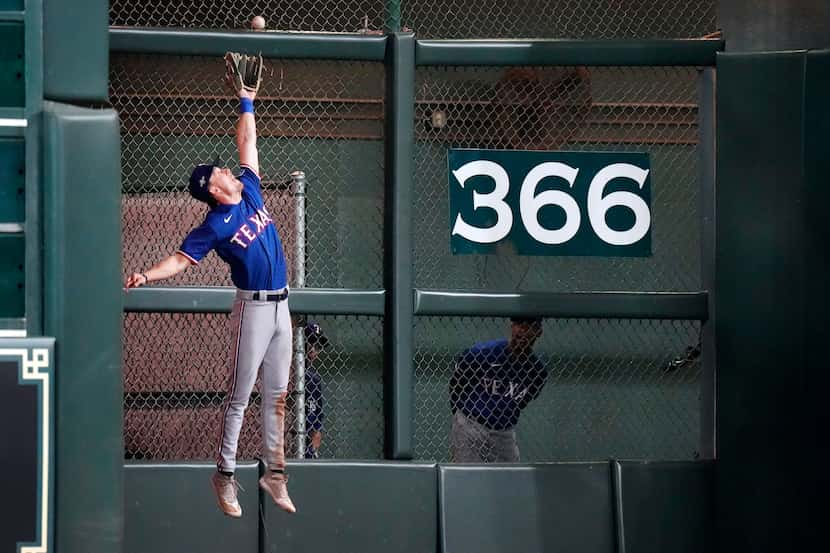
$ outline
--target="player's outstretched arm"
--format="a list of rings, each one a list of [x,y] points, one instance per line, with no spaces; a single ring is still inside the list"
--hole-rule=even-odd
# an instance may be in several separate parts
[[[256,132],[253,103],[261,83],[263,60],[261,55],[251,56],[233,52],[227,52],[224,57],[226,65],[225,79],[229,87],[240,100],[240,115],[236,128],[236,139],[240,160],[240,164],[248,166],[259,174],[258,155],[256,144]]]
[[[240,164],[250,167],[255,173],[259,174],[256,128],[254,114],[251,106],[251,112],[241,112],[236,128],[236,140],[239,153]],[[242,109],[245,109],[246,100],[252,103],[257,93],[243,89],[238,92]]]
[[[185,270],[191,263],[187,258],[177,253],[164,259],[145,272],[132,273],[125,281],[124,288],[128,289],[142,286],[150,282],[169,278]]]

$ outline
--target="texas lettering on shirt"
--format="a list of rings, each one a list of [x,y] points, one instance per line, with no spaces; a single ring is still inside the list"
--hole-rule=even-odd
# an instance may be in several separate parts
[[[261,208],[257,209],[257,213],[248,218],[252,224],[252,228],[247,224],[242,224],[230,240],[231,243],[237,244],[246,249],[266,228],[268,224],[273,223],[273,220],[268,213],[264,206]],[[227,219],[226,223],[230,222],[232,215]]]

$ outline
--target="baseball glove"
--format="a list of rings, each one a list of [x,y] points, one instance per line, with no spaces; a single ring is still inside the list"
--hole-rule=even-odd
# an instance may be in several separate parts
[[[263,65],[263,59],[261,54],[257,55],[249,55],[233,52],[227,52],[224,57],[226,65],[226,80],[230,88],[237,94],[243,89],[252,92],[256,93],[261,83],[261,77]]]

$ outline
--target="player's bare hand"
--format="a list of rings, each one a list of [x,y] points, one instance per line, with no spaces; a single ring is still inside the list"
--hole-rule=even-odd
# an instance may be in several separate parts
[[[126,280],[124,285],[125,289],[135,288],[143,285],[148,282],[147,278],[144,274],[140,273],[132,273]]]
[[[319,450],[322,440],[322,433],[319,431],[313,431],[311,434],[311,445],[315,450]]]
[[[254,91],[248,90],[243,88],[238,91],[238,96],[240,99],[243,98],[247,98],[253,100],[254,100],[256,96],[256,92]]]

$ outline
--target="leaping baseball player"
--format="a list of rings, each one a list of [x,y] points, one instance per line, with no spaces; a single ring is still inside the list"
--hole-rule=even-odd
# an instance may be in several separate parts
[[[143,272],[132,273],[124,282],[127,289],[172,277],[192,265],[196,265],[213,249],[229,266],[232,280],[237,289],[231,315],[232,334],[230,362],[232,381],[223,414],[216,472],[212,475],[212,483],[220,507],[227,516],[240,517],[243,512],[237,498],[237,482],[234,476],[238,440],[244,415],[261,364],[262,370],[263,457],[268,471],[258,482],[279,507],[291,513],[297,511],[287,492],[284,449],[285,400],[292,353],[292,326],[289,311],[286,263],[279,235],[261,194],[254,108],[254,101],[261,79],[262,57],[228,53],[225,57],[227,68],[227,79],[240,101],[240,113],[236,128],[236,139],[241,169],[238,175],[216,164],[200,164],[193,170],[189,180],[189,191],[192,197],[207,204],[209,209],[203,223],[188,234],[178,251]]]

